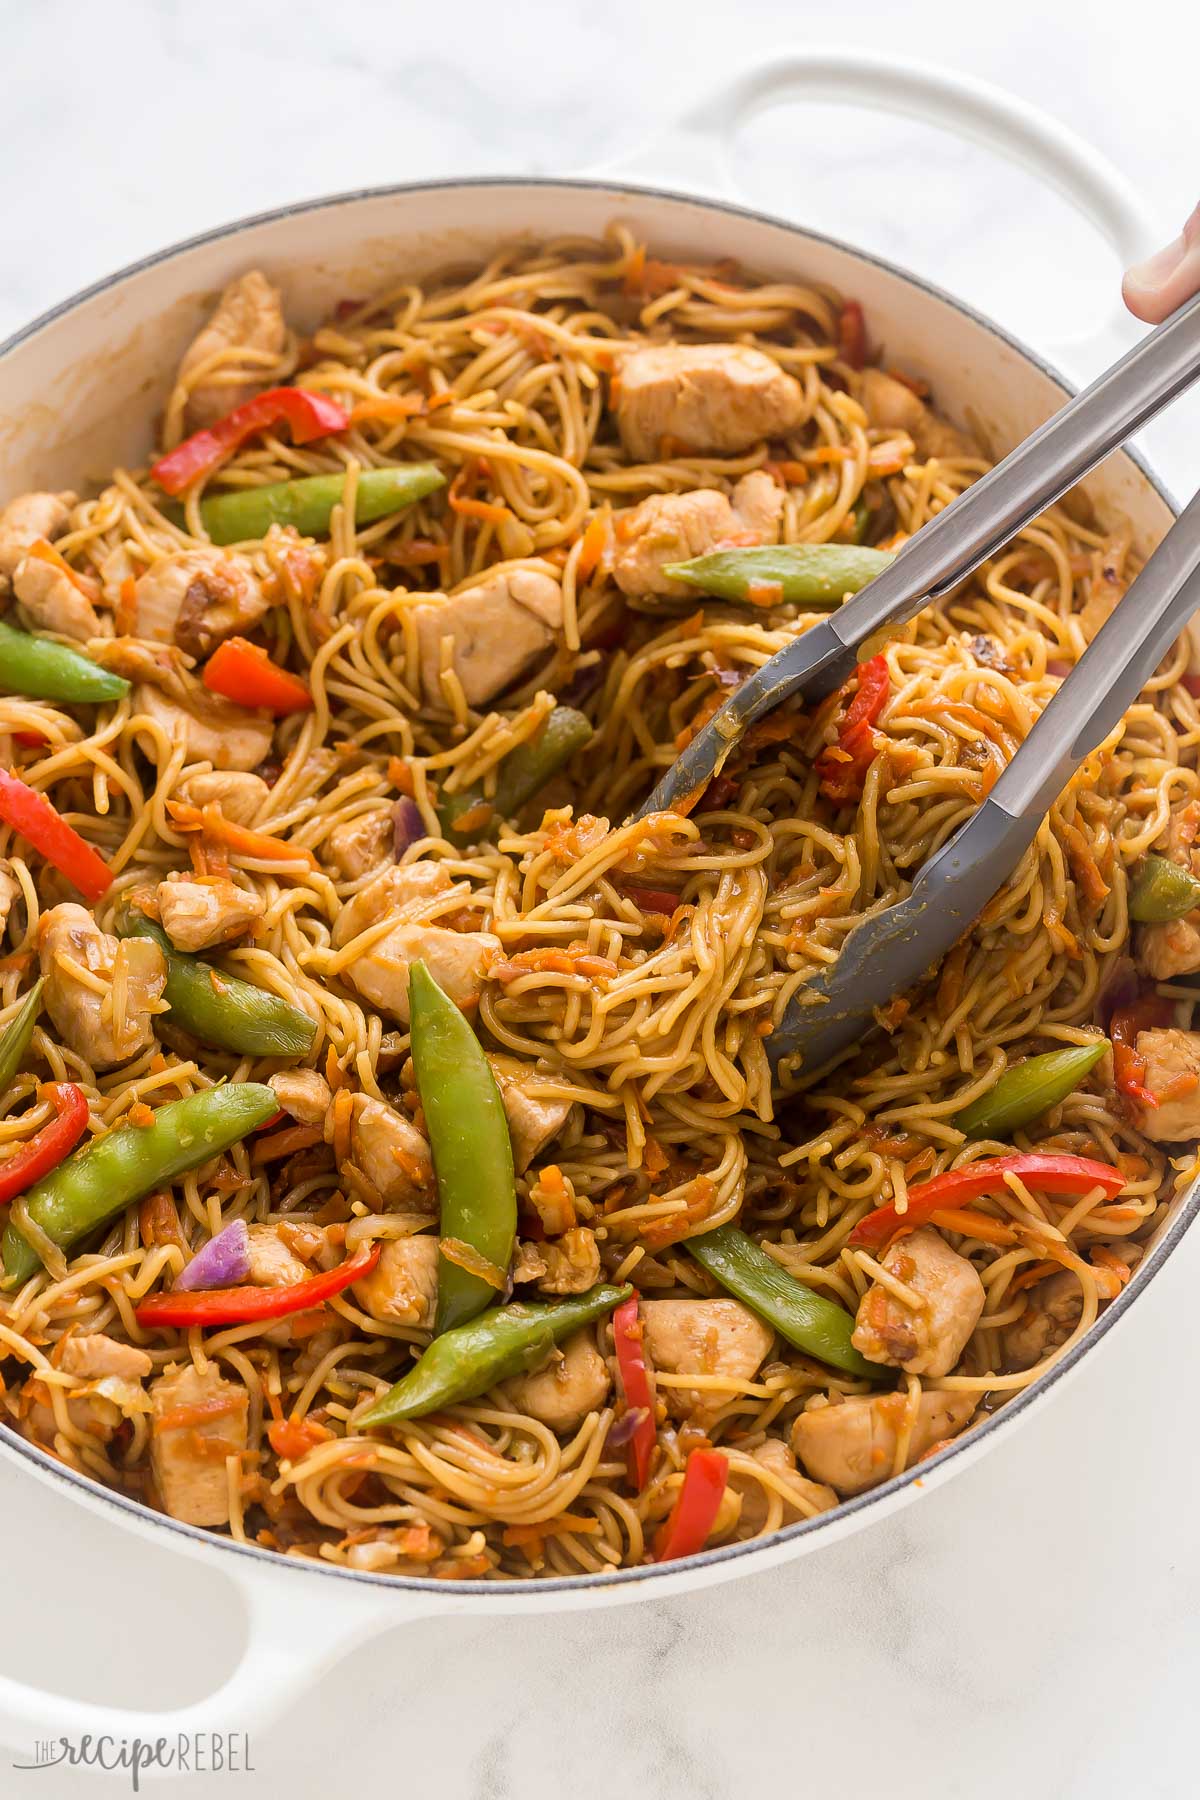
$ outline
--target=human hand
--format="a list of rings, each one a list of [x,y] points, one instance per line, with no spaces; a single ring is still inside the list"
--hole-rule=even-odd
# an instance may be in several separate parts
[[[1122,285],[1122,294],[1126,305],[1135,316],[1149,323],[1158,324],[1185,301],[1200,291],[1200,206],[1196,207],[1186,222],[1179,236],[1145,262],[1126,271]]]

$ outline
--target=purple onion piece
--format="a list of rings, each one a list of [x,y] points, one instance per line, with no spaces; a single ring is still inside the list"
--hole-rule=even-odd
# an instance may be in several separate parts
[[[174,1291],[216,1288],[236,1284],[245,1280],[250,1271],[248,1228],[244,1219],[238,1219],[225,1227],[196,1254],[174,1284]]]
[[[606,1442],[606,1448],[621,1448],[628,1444],[636,1432],[646,1412],[645,1407],[635,1407],[627,1410],[610,1428]]]
[[[1070,674],[1075,664],[1062,659],[1049,659],[1046,664],[1046,673],[1054,677],[1063,678]]]
[[[740,687],[748,677],[747,671],[740,669],[729,669],[722,667],[716,667],[706,671],[717,683],[723,689],[733,691]]]
[[[394,803],[392,810],[393,840],[393,853],[395,860],[399,861],[408,848],[428,834],[421,813],[414,800],[407,796],[403,796]]]

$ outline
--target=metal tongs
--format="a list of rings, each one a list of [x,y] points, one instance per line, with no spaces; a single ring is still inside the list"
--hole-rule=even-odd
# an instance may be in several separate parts
[[[1183,512],[1041,716],[979,809],[922,868],[905,900],[877,910],[849,933],[835,965],[805,984],[766,1043],[772,1065],[798,1054],[806,1071],[826,1064],[877,1027],[876,1009],[920,980],[970,926],[1031,845],[1048,810],[1086,756],[1112,731],[1200,603],[1200,494]],[[866,588],[770,659],[733,694],[665,773],[638,816],[668,809],[714,776],[750,726],[789,698],[822,698],[848,678],[864,641],[906,621],[947,593],[1200,376],[1200,302],[1199,297],[1187,303],[922,529]]]

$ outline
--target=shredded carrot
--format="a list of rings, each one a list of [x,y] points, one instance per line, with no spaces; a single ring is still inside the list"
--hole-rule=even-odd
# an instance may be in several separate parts
[[[1010,1227],[986,1214],[973,1209],[959,1208],[944,1208],[931,1215],[933,1223],[940,1228],[996,1245],[1006,1245],[1015,1242],[1015,1235]]]
[[[180,801],[167,801],[167,809],[178,828],[184,831],[202,831],[206,837],[239,854],[263,860],[285,861],[299,861],[314,869],[318,866],[316,858],[310,850],[248,828],[226,818],[217,804],[211,803],[199,808]]]
[[[599,564],[606,548],[610,526],[611,512],[606,502],[605,507],[595,514],[588,524],[583,535],[581,550],[576,567],[576,578],[581,583],[586,583]]]
[[[1094,1245],[1090,1253],[1092,1262],[1116,1277],[1122,1286],[1129,1281],[1131,1273],[1130,1267],[1114,1252],[1105,1245]]]
[[[482,500],[466,494],[463,489],[477,480],[490,478],[490,466],[484,458],[476,458],[472,464],[465,463],[461,465],[451,484],[448,494],[450,508],[461,516],[475,517],[498,524],[508,521],[514,516],[509,508],[501,503]]]
[[[143,1102],[136,1102],[127,1110],[126,1119],[129,1124],[136,1127],[143,1128],[153,1125],[155,1116],[153,1110]]]
[[[118,604],[115,610],[114,621],[118,635],[132,635],[136,634],[137,614],[136,581],[133,576],[126,576],[120,583]]]
[[[423,413],[426,409],[426,398],[418,393],[405,395],[384,395],[357,403],[350,411],[351,426],[375,420],[398,422]]]
[[[44,538],[38,538],[26,547],[26,554],[50,565],[66,576],[81,594],[94,604],[100,597],[100,588],[98,582],[74,569],[62,554]]]
[[[507,1284],[507,1273],[463,1240],[451,1236],[440,1239],[440,1252],[445,1259],[486,1283],[502,1294]]]
[[[481,1553],[470,1557],[447,1558],[434,1564],[430,1572],[433,1578],[443,1580],[465,1580],[478,1579],[491,1573],[493,1565],[487,1556]]]
[[[332,1437],[333,1433],[319,1422],[306,1418],[302,1420],[287,1419],[271,1424],[267,1429],[267,1436],[275,1455],[293,1462],[300,1460],[310,1448]]]
[[[153,1431],[158,1434],[173,1430],[192,1428],[240,1409],[244,1403],[244,1392],[228,1396],[218,1396],[177,1407],[165,1412],[154,1421]]]
[[[309,1148],[323,1141],[323,1127],[297,1124],[257,1139],[251,1150],[251,1165],[258,1166],[287,1157],[303,1149]]]
[[[1058,1273],[1059,1264],[1049,1260],[1043,1260],[1029,1265],[1018,1273],[1009,1285],[1009,1292],[1017,1292],[1038,1284],[1049,1276]]]
[[[1105,880],[1084,833],[1075,824],[1066,824],[1061,827],[1061,837],[1066,846],[1072,871],[1088,904],[1095,909],[1100,908],[1110,891],[1109,885]]]
[[[781,604],[784,598],[782,582],[778,581],[757,581],[748,583],[745,596],[747,602],[752,605],[767,608]]]
[[[961,999],[969,948],[965,941],[959,941],[950,952],[945,961],[938,987],[937,1002],[938,1015],[943,1019],[955,1011]]]
[[[513,1525],[506,1528],[501,1536],[505,1546],[518,1547],[539,1543],[546,1537],[571,1534],[588,1535],[598,1534],[601,1528],[599,1520],[593,1516],[578,1515],[565,1512],[545,1521]]]
[[[508,958],[490,965],[488,972],[491,978],[506,983],[531,973],[547,972],[570,975],[577,974],[594,979],[613,979],[619,972],[617,964],[610,959],[583,951],[544,948],[519,952]]]
[[[847,445],[819,445],[803,453],[803,464],[820,466],[844,463],[853,454]]]
[[[449,565],[450,545],[422,538],[413,538],[389,551],[387,560],[397,567],[413,568],[436,563],[442,571]]]
[[[353,1096],[347,1087],[340,1087],[334,1095],[332,1110],[332,1144],[334,1155],[335,1167],[341,1168],[351,1157],[351,1129],[353,1114]]]

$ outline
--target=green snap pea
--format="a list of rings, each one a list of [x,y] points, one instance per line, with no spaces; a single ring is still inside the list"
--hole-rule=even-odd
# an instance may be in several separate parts
[[[1110,1048],[1107,1038],[1090,1043],[1030,1057],[1006,1072],[989,1091],[954,1116],[952,1123],[970,1138],[1003,1138],[1038,1118],[1069,1095]]]
[[[113,924],[121,937],[138,936],[153,939],[163,952],[168,974],[163,995],[170,1009],[170,1020],[206,1044],[244,1055],[267,1056],[302,1056],[310,1048],[318,1026],[308,1014],[277,995],[217,970],[209,961],[178,952],[163,929],[133,906],[121,907]]]
[[[0,621],[0,691],[29,697],[75,703],[95,703],[117,700],[130,691],[129,681],[68,647]]]
[[[65,1251],[136,1201],[234,1145],[279,1111],[278,1100],[272,1088],[258,1083],[236,1083],[203,1090],[157,1109],[150,1125],[122,1126],[84,1144],[30,1189],[25,1197],[29,1219]],[[7,1288],[18,1286],[39,1270],[39,1256],[13,1224],[8,1224],[1,1246]]]
[[[577,1297],[554,1303],[518,1304],[497,1308],[434,1339],[412,1369],[355,1422],[355,1429],[368,1428],[425,1415],[452,1404],[480,1396],[501,1380],[534,1370],[544,1362],[554,1345],[581,1327],[609,1313],[633,1293],[631,1286],[599,1285]]]
[[[498,767],[495,794],[488,798],[482,786],[446,796],[438,808],[446,835],[477,843],[495,833],[501,820],[512,818],[593,736],[593,728],[586,716],[569,706],[554,707],[537,736],[509,752]],[[458,830],[457,821],[482,804],[493,810],[481,828]]]
[[[684,1247],[718,1282],[780,1333],[793,1347],[850,1375],[869,1378],[880,1376],[880,1368],[863,1358],[850,1342],[855,1320],[845,1309],[804,1285],[779,1265],[746,1234],[729,1224],[685,1241]]]
[[[263,538],[272,525],[291,526],[307,537],[327,534],[333,510],[342,501],[347,475],[336,472],[222,494],[200,501],[200,516],[212,542],[221,545]],[[444,476],[435,464],[427,462],[360,471],[356,488],[355,523],[371,523],[407,506],[444,485]],[[166,510],[175,522],[183,523],[183,508],[173,507]]]
[[[715,552],[666,567],[665,574],[704,592],[729,601],[764,605],[790,603],[822,609],[837,608],[847,595],[859,591],[894,560],[893,554],[863,545],[830,543],[747,547]]]
[[[511,1140],[501,1094],[474,1030],[454,1002],[443,992],[420,959],[411,966],[409,988],[411,1055],[427,1126],[439,1197],[442,1238],[464,1242],[506,1276],[515,1244],[517,1211]],[[495,1287],[442,1255],[439,1264],[435,1332],[439,1334],[465,1323],[497,1297]]]
[[[1129,909],[1131,918],[1140,923],[1160,923],[1177,919],[1200,906],[1200,882],[1184,867],[1162,856],[1150,855],[1143,859],[1135,874],[1130,888]]]
[[[22,1069],[41,1008],[43,980],[39,978],[0,1037],[0,1092],[4,1091]]]

